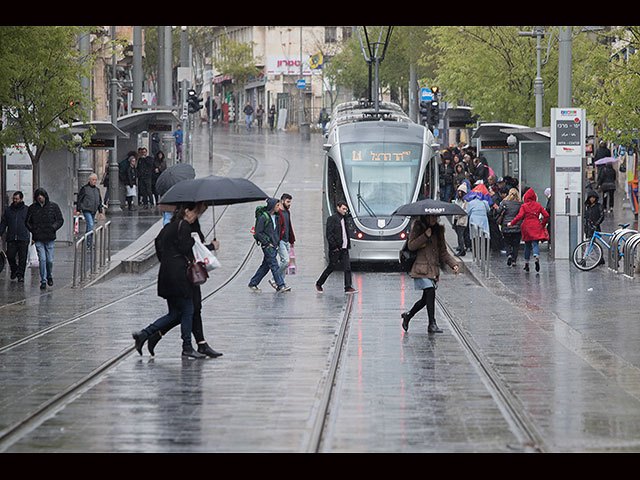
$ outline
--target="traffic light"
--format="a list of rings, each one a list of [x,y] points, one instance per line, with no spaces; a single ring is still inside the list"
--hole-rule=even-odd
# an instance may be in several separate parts
[[[430,103],[428,118],[428,125],[435,127],[439,124],[439,104],[438,100],[433,99]]]
[[[188,92],[188,109],[189,113],[196,113],[204,107],[200,104],[203,100],[202,98],[198,98],[195,90],[191,89]]]
[[[427,125],[428,123],[429,118],[429,114],[431,107],[431,102],[425,101],[421,101],[420,104],[420,108],[421,124],[423,125]]]

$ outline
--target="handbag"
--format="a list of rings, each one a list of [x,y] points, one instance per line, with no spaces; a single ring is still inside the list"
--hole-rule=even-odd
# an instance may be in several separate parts
[[[132,197],[130,196],[136,197],[137,195],[137,188],[135,185],[133,186],[126,185],[126,196],[128,197]]]
[[[32,268],[38,268],[39,266],[39,258],[37,250],[35,244],[31,244],[29,248],[28,263],[29,267]]]
[[[202,262],[193,261],[188,263],[187,270],[187,279],[193,284],[197,286],[201,285],[205,283],[209,276],[205,266]]]
[[[215,254],[201,242],[200,237],[195,231],[192,235],[194,239],[194,244],[192,249],[196,262],[200,262],[204,264],[207,271],[211,271],[221,267],[221,265]]]

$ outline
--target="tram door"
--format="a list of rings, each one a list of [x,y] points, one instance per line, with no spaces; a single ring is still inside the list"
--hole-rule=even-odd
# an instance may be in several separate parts
[[[327,182],[327,190],[329,203],[328,207],[329,209],[328,215],[334,214],[336,207],[337,200],[346,200],[343,187],[336,164],[331,157],[328,157]]]

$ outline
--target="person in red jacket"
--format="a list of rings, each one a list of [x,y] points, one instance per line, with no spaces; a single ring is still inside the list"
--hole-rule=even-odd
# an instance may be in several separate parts
[[[515,225],[522,221],[521,229],[522,239],[525,243],[524,254],[524,270],[529,272],[529,261],[532,250],[535,260],[535,269],[538,273],[540,269],[539,260],[539,241],[548,239],[545,227],[549,219],[549,213],[541,205],[537,200],[537,196],[534,190],[530,188],[524,193],[523,200],[524,202],[515,218],[506,225],[510,226]]]

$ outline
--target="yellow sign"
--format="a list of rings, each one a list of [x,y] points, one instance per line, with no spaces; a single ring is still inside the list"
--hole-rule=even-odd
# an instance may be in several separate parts
[[[321,52],[320,52],[315,55],[310,57],[309,61],[311,69],[315,69],[321,67],[323,64],[323,56]]]

